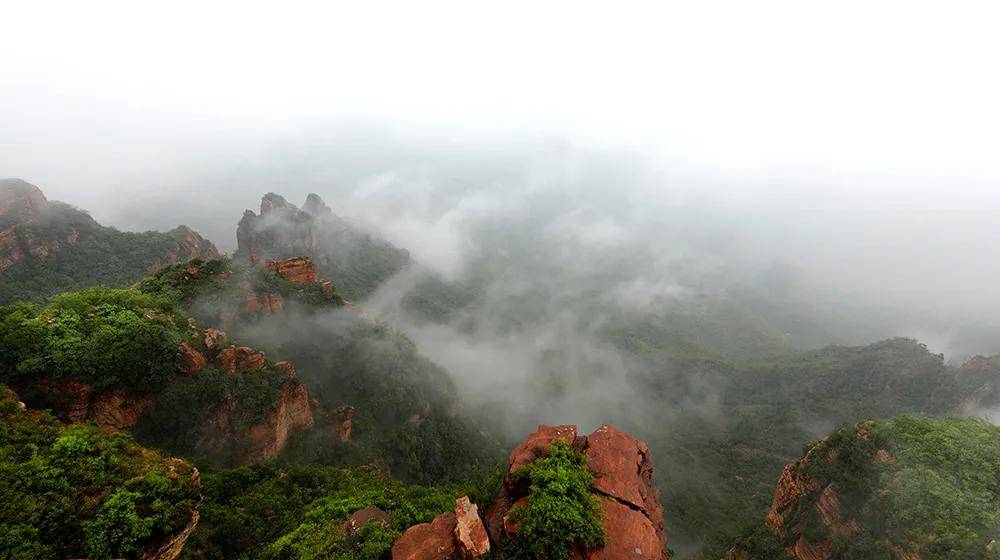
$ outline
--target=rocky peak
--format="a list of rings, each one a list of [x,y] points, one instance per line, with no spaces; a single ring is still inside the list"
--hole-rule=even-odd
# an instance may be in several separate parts
[[[25,210],[30,211],[37,210],[47,202],[45,195],[38,187],[20,179],[10,178],[8,179],[0,179],[0,215],[13,211]]]
[[[278,212],[290,210],[297,210],[294,205],[292,205],[282,196],[272,192],[267,192],[262,198],[260,208],[260,215],[262,216],[270,214],[274,212]]]
[[[317,217],[332,213],[331,209],[327,206],[320,196],[314,193],[309,193],[302,208],[302,210],[314,217]]]

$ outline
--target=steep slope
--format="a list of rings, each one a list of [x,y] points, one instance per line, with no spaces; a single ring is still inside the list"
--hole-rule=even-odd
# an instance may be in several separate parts
[[[775,489],[773,503],[764,520],[765,531],[759,528],[747,532],[727,554],[728,560],[763,560],[788,558],[814,560],[894,558],[898,560],[1000,558],[1000,525],[1000,477],[1000,427],[969,419],[922,420],[903,415],[887,422],[869,421],[841,429],[810,447],[802,459],[785,467]]]
[[[373,463],[404,481],[431,484],[464,478],[474,466],[494,463],[501,447],[488,426],[463,411],[455,386],[445,371],[421,355],[410,340],[387,324],[371,320],[340,297],[337,287],[322,279],[309,258],[299,257],[282,260],[216,260],[197,264],[198,274],[190,274],[188,265],[173,265],[151,275],[137,287],[152,296],[176,298],[201,324],[210,325],[269,353],[291,361],[315,402],[316,428],[290,440],[286,460],[344,466]]]
[[[247,209],[237,228],[238,250],[235,257],[246,260],[252,255],[265,259],[284,259],[301,256],[310,256],[322,274],[331,279],[345,297],[356,299],[371,293],[376,287],[411,263],[409,254],[333,213],[318,195],[310,194],[301,210],[276,193],[268,193],[262,198],[259,215]]]
[[[139,446],[124,434],[105,435],[93,427],[63,425],[46,412],[27,409],[8,388],[0,386],[0,554],[7,558],[31,558],[40,560],[87,557],[96,559],[125,557],[146,560],[176,560],[199,520],[198,506],[201,501],[198,471],[187,462],[171,458]]]
[[[63,291],[98,285],[124,287],[138,280],[151,270],[166,264],[201,257],[213,257],[219,255],[214,245],[186,226],[181,226],[169,232],[123,232],[98,224],[87,213],[60,202],[49,201],[38,187],[17,179],[1,179],[0,184],[0,304],[21,300],[40,300]]]

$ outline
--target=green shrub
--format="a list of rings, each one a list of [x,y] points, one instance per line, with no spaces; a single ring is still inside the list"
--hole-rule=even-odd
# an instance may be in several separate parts
[[[551,443],[548,456],[536,460],[514,473],[515,479],[529,482],[529,492],[527,504],[513,510],[511,519],[519,525],[512,547],[516,557],[534,558],[540,560],[563,560],[569,556],[575,543],[579,543],[589,548],[605,545],[605,535],[601,521],[603,514],[599,501],[588,492],[594,479],[587,467],[586,456],[576,452],[564,441],[558,440]]]

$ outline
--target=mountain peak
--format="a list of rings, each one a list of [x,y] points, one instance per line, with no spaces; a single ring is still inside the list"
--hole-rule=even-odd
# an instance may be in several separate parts
[[[302,209],[307,213],[315,217],[325,214],[333,213],[331,210],[326,204],[320,196],[314,193],[310,193],[307,197]]]
[[[262,197],[260,208],[260,214],[263,215],[268,214],[274,211],[279,211],[289,209],[295,209],[294,205],[288,203],[286,199],[277,193],[269,192]]]
[[[38,187],[21,179],[13,178],[0,179],[0,214],[3,214],[12,209],[36,209],[47,202],[45,195]]]

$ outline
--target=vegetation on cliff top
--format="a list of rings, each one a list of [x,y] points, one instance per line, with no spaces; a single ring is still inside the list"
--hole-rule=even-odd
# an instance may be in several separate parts
[[[146,391],[156,391],[164,386],[169,376],[175,372],[178,361],[177,349],[182,339],[179,323],[181,316],[172,301],[129,290],[94,289],[54,296],[45,306],[22,304],[0,308],[0,379],[27,381],[17,385],[33,385],[41,380],[52,381],[73,378],[101,389],[121,387]]]
[[[185,528],[200,498],[196,471],[187,462],[169,458],[136,444],[125,434],[103,435],[95,428],[83,425],[65,426],[45,411],[23,410],[13,392],[0,385],[0,558],[40,560],[85,557],[101,560],[112,558],[136,557]]]
[[[190,540],[183,557],[187,560],[236,560],[245,559],[288,560],[351,559],[376,560],[387,558],[393,542],[408,526],[432,521],[437,515],[453,509],[455,498],[466,494],[481,495],[476,487],[443,486],[433,487],[408,486],[375,470],[363,467],[347,469],[318,466],[294,466],[283,468],[253,466],[206,473],[203,478],[205,496],[199,528]],[[375,506],[389,514],[388,527],[372,523],[351,539],[339,528],[353,512]]]
[[[566,441],[556,440],[550,446],[547,456],[537,459],[514,473],[515,479],[530,484],[527,504],[514,508],[510,518],[518,527],[509,553],[515,558],[534,558],[538,560],[561,560],[568,557],[577,543],[591,549],[605,544],[604,529],[601,522],[603,515],[599,500],[588,492],[594,479],[587,467],[587,457],[573,450]]]

